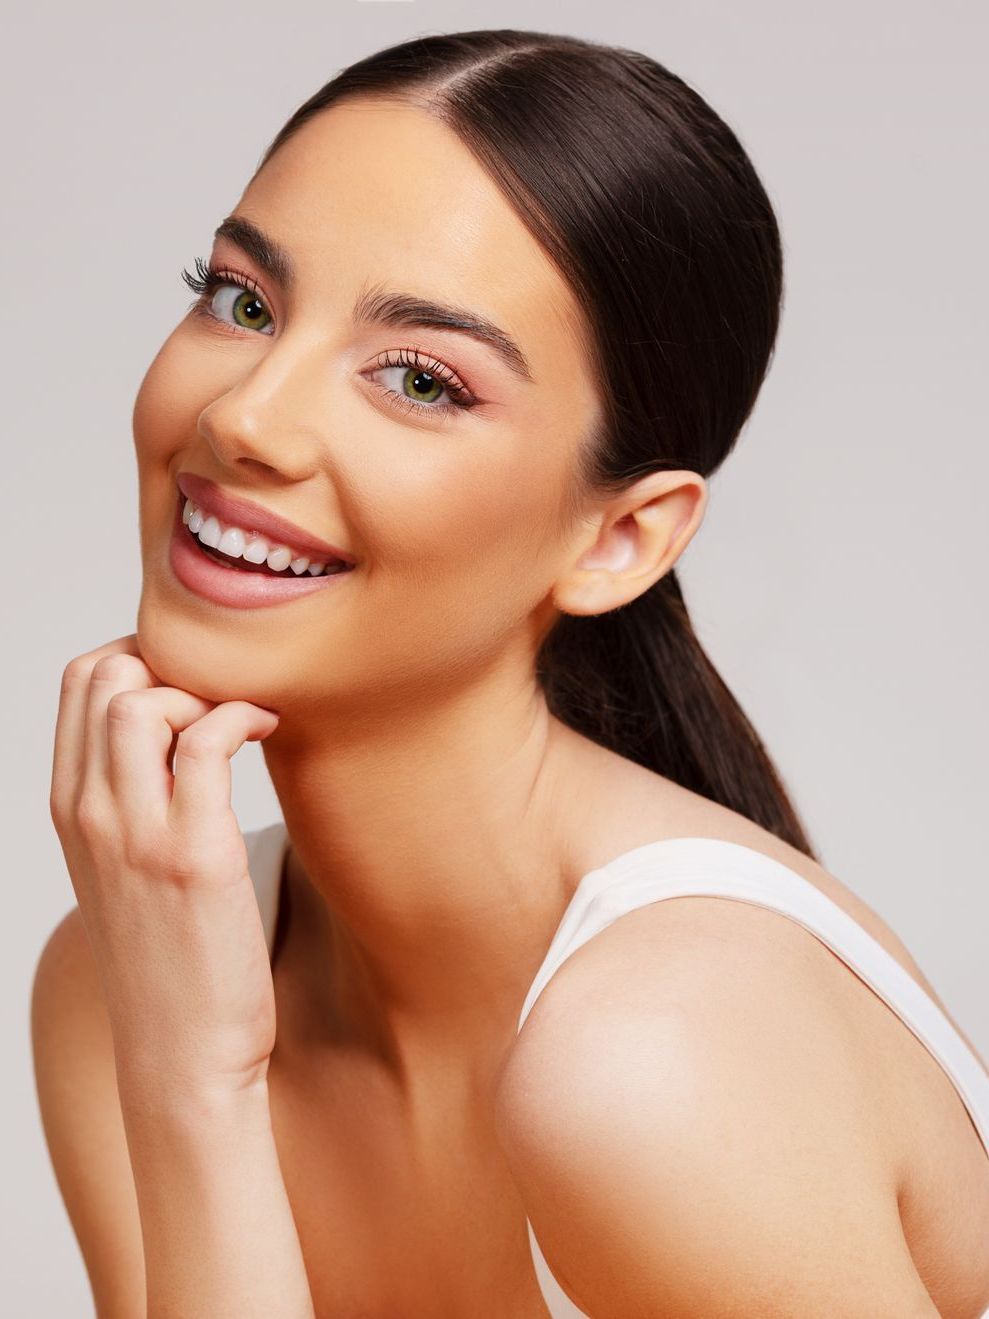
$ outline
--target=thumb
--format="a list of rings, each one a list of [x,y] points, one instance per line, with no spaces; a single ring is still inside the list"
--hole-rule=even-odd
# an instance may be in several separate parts
[[[278,725],[280,717],[277,712],[256,705],[252,707],[257,713],[256,718],[251,720],[246,740],[262,740],[274,732]]]

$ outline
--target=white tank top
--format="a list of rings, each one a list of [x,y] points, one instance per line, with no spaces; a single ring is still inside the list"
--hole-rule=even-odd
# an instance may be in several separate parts
[[[692,837],[661,840],[641,846],[584,875],[575,889],[523,1003],[517,1027],[518,1034],[542,990],[562,963],[586,942],[628,912],[663,899],[688,895],[719,896],[773,909],[793,919],[817,937],[860,976],[924,1044],[954,1084],[989,1155],[989,1075],[938,1006],[892,955],[845,911],[796,871],[756,850],[722,839]],[[244,834],[251,872],[270,954],[277,920],[280,883],[289,839],[283,820]],[[527,1230],[536,1276],[552,1319],[590,1319],[565,1295],[546,1262],[528,1219]]]

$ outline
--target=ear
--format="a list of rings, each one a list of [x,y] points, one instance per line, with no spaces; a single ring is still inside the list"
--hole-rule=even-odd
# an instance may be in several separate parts
[[[633,600],[649,588],[673,566],[700,525],[707,507],[708,489],[705,479],[694,471],[680,470],[651,473],[606,503],[592,522],[592,538],[588,544],[587,521],[581,523],[585,533],[574,563],[557,580],[552,595],[554,605],[566,614],[589,615],[607,612]]]

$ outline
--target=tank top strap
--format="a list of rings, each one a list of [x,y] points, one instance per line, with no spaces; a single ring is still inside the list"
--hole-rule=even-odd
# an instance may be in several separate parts
[[[669,838],[641,846],[584,875],[574,892],[523,1002],[517,1026],[519,1033],[537,1000],[559,967],[589,940],[629,912],[666,898],[694,895],[723,897],[772,909],[801,924],[851,967],[917,1036],[953,1082],[989,1155],[989,1075],[938,1005],[896,959],[846,911],[798,872],[757,850],[721,838]],[[553,1319],[589,1319],[568,1299],[549,1268],[532,1227],[527,1218],[531,1256],[542,1294]]]
[[[989,1155],[989,1075],[938,1005],[900,963],[846,911],[796,871],[761,852],[727,840],[701,837],[665,839],[636,848],[584,876],[575,890],[525,998],[516,1029],[520,1031],[540,994],[564,961],[597,934],[629,912],[665,898],[694,895],[725,897],[772,909],[796,921],[825,944],[863,979],[930,1051],[957,1088]]]

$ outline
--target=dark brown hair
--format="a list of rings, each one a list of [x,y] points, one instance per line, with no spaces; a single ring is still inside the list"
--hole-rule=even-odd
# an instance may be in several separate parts
[[[649,471],[690,469],[708,478],[730,453],[754,403],[771,360],[783,298],[782,249],[773,207],[739,139],[697,92],[646,54],[558,34],[499,29],[424,35],[373,53],[340,72],[297,109],[267,148],[257,169],[303,124],[330,105],[361,96],[401,100],[427,110],[456,132],[503,190],[504,195],[568,281],[586,316],[592,367],[602,384],[603,421],[581,449],[567,508],[576,518],[583,492],[618,493]],[[543,638],[536,669],[551,713],[593,740],[751,819],[813,858],[815,853],[763,743],[706,654],[694,631],[674,568],[629,604],[595,616],[560,615]]]

